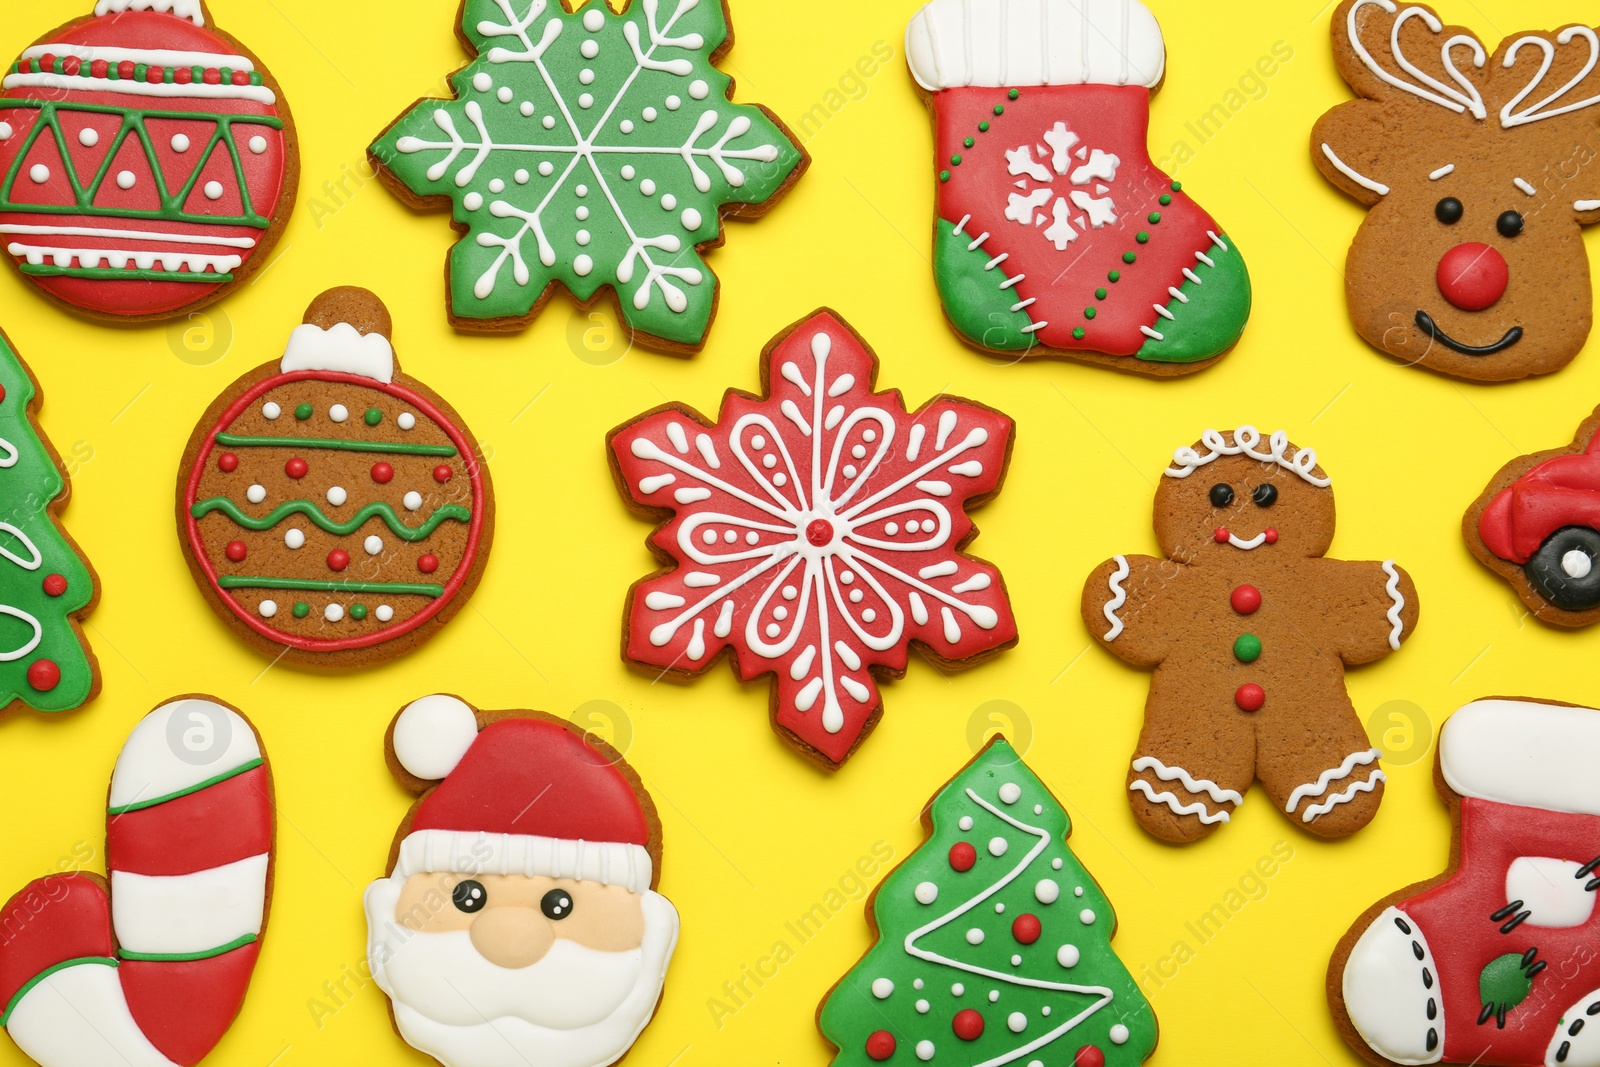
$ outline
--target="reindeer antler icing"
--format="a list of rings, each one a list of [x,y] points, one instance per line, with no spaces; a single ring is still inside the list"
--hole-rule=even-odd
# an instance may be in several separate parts
[[[1556,41],[1561,45],[1566,46],[1577,36],[1581,36],[1589,43],[1590,55],[1582,70],[1558,90],[1519,112],[1516,108],[1542,85],[1554,61],[1556,49],[1546,38],[1531,35],[1520,38],[1511,45],[1505,56],[1503,66],[1508,69],[1514,65],[1517,54],[1525,45],[1534,44],[1542,50],[1542,62],[1532,81],[1507,103],[1500,113],[1501,125],[1507,129],[1583,109],[1600,103],[1600,94],[1547,111],[1546,107],[1562,99],[1594,70],[1600,58],[1600,37],[1587,26],[1571,26],[1557,34]]]
[[[1413,6],[1400,11],[1393,0],[1360,0],[1349,9],[1347,16],[1347,34],[1353,50],[1366,67],[1384,82],[1405,92],[1459,113],[1469,112],[1480,121],[1488,116],[1482,93],[1456,66],[1452,53],[1455,48],[1466,46],[1472,51],[1473,66],[1483,68],[1488,56],[1481,43],[1471,35],[1457,34],[1444,41],[1440,50],[1441,62],[1446,72],[1459,88],[1445,84],[1420,69],[1405,56],[1400,40],[1400,32],[1409,19],[1420,18],[1435,35],[1444,31],[1443,23],[1427,9]],[[1390,50],[1403,71],[1421,84],[1410,82],[1396,76],[1381,66],[1362,42],[1357,25],[1357,17],[1362,8],[1375,5],[1390,14],[1397,14],[1390,32]]]

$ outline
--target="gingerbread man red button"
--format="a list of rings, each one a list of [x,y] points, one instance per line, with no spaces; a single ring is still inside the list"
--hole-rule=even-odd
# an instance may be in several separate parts
[[[1242,615],[1249,615],[1255,613],[1260,607],[1262,603],[1262,594],[1254,585],[1244,584],[1234,589],[1230,596],[1230,604],[1234,611]]]

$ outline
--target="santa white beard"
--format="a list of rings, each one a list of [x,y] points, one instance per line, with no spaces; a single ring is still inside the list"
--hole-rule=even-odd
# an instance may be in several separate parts
[[[489,962],[472,946],[468,932],[423,933],[402,928],[393,917],[405,878],[392,877],[372,882],[364,896],[369,928],[368,957],[375,982],[391,999],[398,1029],[409,1043],[450,1067],[603,1067],[622,1057],[652,1018],[678,936],[679,918],[670,901],[651,890],[640,894],[646,929],[640,948],[625,952],[600,952],[561,938],[540,961],[526,968],[508,969]]]

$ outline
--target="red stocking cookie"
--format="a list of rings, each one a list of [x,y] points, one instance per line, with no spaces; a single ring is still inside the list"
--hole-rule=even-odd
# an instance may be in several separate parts
[[[857,334],[826,310],[785,331],[762,356],[762,396],[729,391],[716,423],[680,404],[667,405],[613,431],[608,438],[618,486],[636,511],[664,522],[649,543],[669,568],[636,583],[629,596],[623,654],[648,673],[698,674],[729,650],[742,679],[773,673],[772,720],[786,741],[830,769],[844,762],[882,714],[877,677],[903,674],[912,641],[947,667],[974,663],[1016,643],[1016,626],[998,569],[961,552],[976,531],[965,512],[999,491],[1009,457],[1013,422],[1002,413],[944,396],[909,414],[898,392],[875,393],[877,362]]]
[[[1600,922],[1595,905],[1600,883],[1600,798],[1594,768],[1600,757],[1600,710],[1511,699],[1485,699],[1460,708],[1441,729],[1434,783],[1452,812],[1451,870],[1398,892],[1369,908],[1340,942],[1329,967],[1327,989],[1336,1025],[1353,1048],[1377,1062],[1401,1064],[1471,1064],[1486,1067],[1595,1067],[1600,1064],[1600,958],[1593,949]]]
[[[208,697],[177,698],[153,711],[134,728],[120,754],[111,780],[106,848],[109,879],[76,871],[35,880],[6,902],[0,953],[0,1022],[23,1052],[44,1067],[189,1067],[204,1058],[223,1036],[241,1008],[258,955],[272,892],[274,809],[269,770],[255,729],[237,711]]]
[[[1165,75],[1165,45],[1156,19],[1139,0],[932,0],[911,21],[905,46],[914,76],[929,97],[935,120],[939,177],[934,269],[948,319],[967,342],[989,351],[1062,356],[1150,375],[1176,375],[1201,370],[1236,344],[1249,313],[1252,295],[1247,271],[1231,238],[1180,186],[1151,162],[1147,145],[1150,99]]]
[[[1344,687],[1345,666],[1372,662],[1396,650],[1417,624],[1417,595],[1409,577],[1391,562],[1359,563],[1324,558],[1334,537],[1334,496],[1312,450],[1294,447],[1281,431],[1267,437],[1246,425],[1229,434],[1207,429],[1196,447],[1179,449],[1156,494],[1155,531],[1165,559],[1118,556],[1099,567],[1086,582],[1081,613],[1095,640],[1127,662],[1154,671],[1143,730],[1127,782],[1135,815],[1148,832],[1172,842],[1192,842],[1225,823],[1255,779],[1295,823],[1320,836],[1339,837],[1358,831],[1376,814],[1385,777]]]

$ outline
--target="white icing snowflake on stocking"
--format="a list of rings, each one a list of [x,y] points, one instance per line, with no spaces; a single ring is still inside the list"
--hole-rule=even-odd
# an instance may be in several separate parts
[[[1005,152],[1009,173],[1018,179],[1014,186],[1023,192],[1009,194],[1005,217],[1023,226],[1045,227],[1043,236],[1062,252],[1079,237],[1079,230],[1097,229],[1117,222],[1116,205],[1109,193],[1121,161],[1118,156],[1083,144],[1064,122],[1058,121],[1043,133],[1041,143],[1021,145]]]

